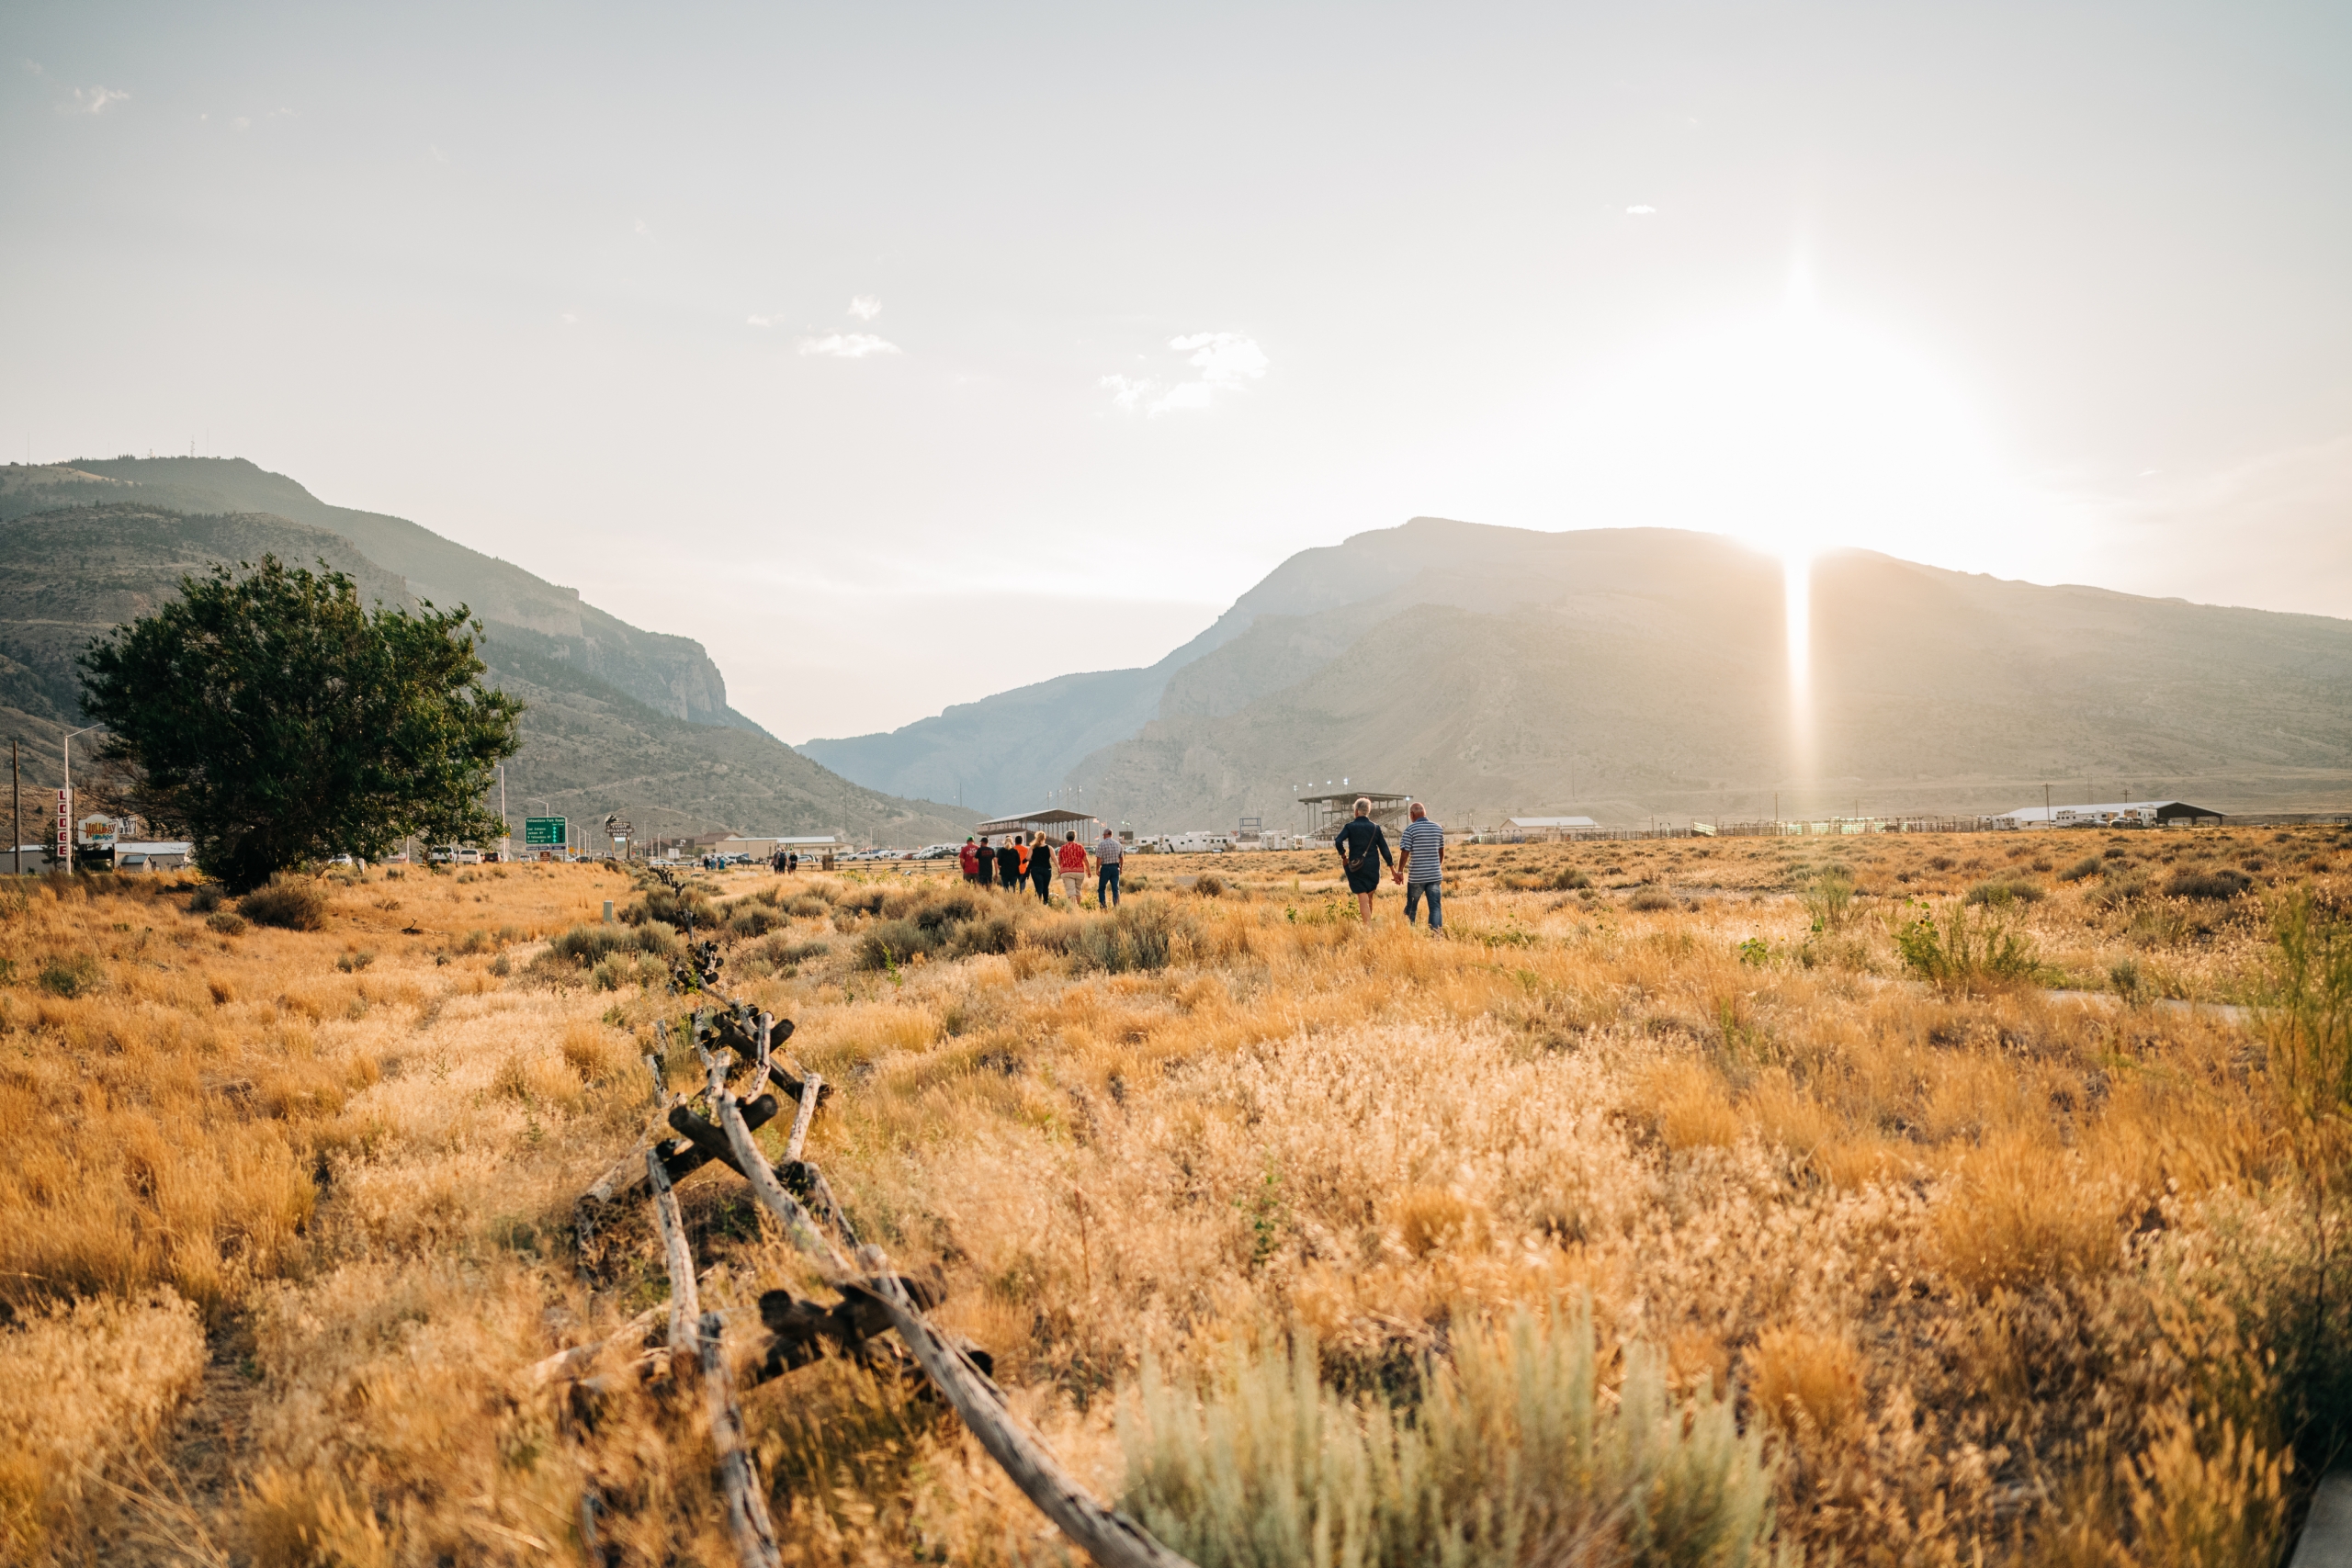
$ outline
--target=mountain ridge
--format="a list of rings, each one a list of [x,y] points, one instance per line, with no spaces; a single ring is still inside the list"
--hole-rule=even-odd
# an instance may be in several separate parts
[[[2254,808],[2287,809],[2352,795],[2352,621],[1962,574],[1860,549],[1829,552],[1812,565],[1813,752],[1800,755],[1787,662],[1783,563],[1721,536],[1668,529],[1524,530],[1419,517],[1292,556],[1240,598],[1203,638],[1129,677],[1116,711],[1062,713],[1069,734],[1091,736],[1132,720],[1156,689],[1149,716],[1035,789],[1078,787],[1092,810],[1158,829],[1226,826],[1245,815],[1292,823],[1294,784],[1329,778],[1419,792],[1455,815],[1587,813],[1612,819],[1862,809],[2006,810],[2052,780],[2137,780]],[[889,750],[870,737],[834,745],[850,775]],[[1002,718],[1012,693],[959,710]]]

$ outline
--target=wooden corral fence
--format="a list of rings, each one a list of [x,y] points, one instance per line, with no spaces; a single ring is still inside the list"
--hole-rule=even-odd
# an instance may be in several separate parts
[[[717,952],[707,942],[694,952],[693,975],[679,975],[711,1004],[692,1013],[688,1041],[704,1069],[703,1082],[679,1092],[667,1080],[662,1054],[646,1055],[661,1122],[648,1137],[580,1196],[574,1216],[584,1267],[594,1270],[595,1235],[607,1217],[626,1204],[650,1203],[671,1284],[669,1305],[641,1314],[610,1339],[561,1351],[531,1369],[535,1387],[567,1382],[592,1403],[606,1381],[590,1375],[606,1349],[632,1357],[616,1376],[698,1382],[707,1408],[730,1538],[743,1568],[775,1568],[780,1559],[764,1493],[747,1446],[734,1378],[721,1350],[722,1315],[700,1308],[698,1272],[673,1188],[710,1163],[729,1168],[840,1300],[827,1306],[773,1290],[760,1297],[761,1320],[772,1337],[760,1376],[776,1376],[832,1352],[871,1362],[906,1353],[1013,1482],[1069,1540],[1104,1568],[1193,1568],[1135,1522],[1093,1496],[1012,1410],[985,1351],[931,1325],[925,1314],[942,1299],[939,1287],[896,1272],[882,1248],[860,1237],[805,1147],[811,1122],[834,1089],[813,1072],[796,1073],[774,1055],[795,1027],[716,993]],[[783,1162],[770,1165],[753,1135],[788,1102],[796,1108]],[[590,1561],[607,1561],[598,1543],[603,1501],[592,1489],[580,1502],[580,1529]],[[666,1052],[667,1021],[656,1028]]]

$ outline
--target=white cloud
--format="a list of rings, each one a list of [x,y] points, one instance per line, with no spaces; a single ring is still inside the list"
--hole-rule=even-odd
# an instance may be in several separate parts
[[[1637,204],[1625,209],[1626,215],[1643,217],[1655,215],[1658,209],[1654,206],[1645,204]]]
[[[634,220],[633,231],[636,234],[642,235],[649,233],[648,227],[642,218]]]
[[[59,105],[60,112],[98,115],[112,104],[129,99],[131,95],[128,92],[100,85],[72,90],[72,103]]]
[[[873,334],[852,333],[801,339],[797,346],[800,355],[854,359],[877,355],[896,355],[902,352],[898,346]]]
[[[1112,390],[1114,406],[1131,411],[1156,389],[1157,384],[1148,379],[1136,379],[1114,374],[1101,378],[1099,385]]]
[[[747,317],[747,323],[763,329],[774,327],[781,323],[782,318],[778,316],[753,314]]]
[[[881,312],[882,303],[876,296],[861,294],[854,297],[848,307],[848,313],[862,321],[871,321]]]
[[[44,68],[38,62],[28,59],[25,59],[21,62],[22,68],[26,73],[37,76],[45,75]]]
[[[1148,415],[1209,408],[1220,393],[1238,391],[1266,375],[1272,361],[1252,338],[1236,333],[1198,333],[1176,336],[1168,341],[1168,349],[1187,355],[1185,364],[1193,374],[1171,382],[1115,375],[1102,377],[1098,384],[1112,391],[1114,406],[1131,412],[1140,408]]]
[[[576,314],[569,312],[561,313],[560,321],[567,326],[578,325],[580,319]]]

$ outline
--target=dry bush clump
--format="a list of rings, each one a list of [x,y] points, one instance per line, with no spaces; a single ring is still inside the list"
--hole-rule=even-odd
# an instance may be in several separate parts
[[[325,929],[330,903],[323,888],[313,880],[281,874],[267,886],[246,895],[237,902],[237,913],[254,924],[298,931],[314,931]]]
[[[1217,874],[1227,897],[1139,896],[1110,913],[922,874],[698,876],[681,893],[593,866],[329,884],[320,931],[214,931],[177,884],[59,878],[0,897],[0,1399],[67,1366],[95,1390],[66,1436],[45,1410],[1,1425],[0,1495],[17,1559],[182,1562],[207,1550],[266,1564],[583,1562],[579,1500],[594,1488],[602,1538],[628,1563],[728,1559],[701,1406],[606,1354],[599,1396],[531,1385],[532,1362],[604,1337],[665,1293],[647,1216],[617,1211],[582,1252],[572,1199],[643,1135],[657,1108],[639,1056],[667,1037],[671,1083],[694,1081],[668,912],[723,946],[725,987],[798,1023],[789,1052],[838,1086],[809,1145],[861,1231],[947,1287],[939,1321],[991,1349],[1001,1382],[1082,1477],[1210,1562],[1290,1561],[1361,1547],[1366,1560],[2181,1563],[2275,1559],[2313,1472],[2352,1420],[2352,1275],[2335,1247],[2350,1183],[2339,1111],[2352,998],[2330,835],[2138,834],[2041,898],[1967,903],[1968,888],[2073,855],[2065,840],[1664,840],[1450,851],[1449,941],[1404,928],[1386,888],[1368,926],[1311,854],[1136,864],[1129,884]],[[828,1359],[748,1392],[744,1416],[791,1562],[1047,1561],[1036,1517],[941,1408],[890,1374]],[[759,1293],[813,1281],[716,1169],[679,1188],[738,1364],[760,1361]],[[2263,862],[2236,897],[2177,897],[2145,870]],[[1564,896],[1582,880],[1678,891],[1654,908]]]

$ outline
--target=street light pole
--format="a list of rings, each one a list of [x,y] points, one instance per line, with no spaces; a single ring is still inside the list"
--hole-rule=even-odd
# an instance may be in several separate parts
[[[62,795],[66,813],[65,829],[62,836],[64,849],[64,869],[70,874],[73,868],[74,836],[78,825],[73,818],[73,798],[70,753],[71,740],[78,736],[107,728],[103,725],[93,725],[66,734],[62,742],[64,773]]]

